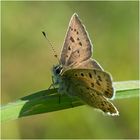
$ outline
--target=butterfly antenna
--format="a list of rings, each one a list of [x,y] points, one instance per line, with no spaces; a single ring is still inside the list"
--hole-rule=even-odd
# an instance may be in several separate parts
[[[57,59],[60,65],[60,62],[57,54],[51,42],[47,37],[45,32],[43,30],[42,33],[48,42],[52,49],[54,54],[54,57],[57,58]]]

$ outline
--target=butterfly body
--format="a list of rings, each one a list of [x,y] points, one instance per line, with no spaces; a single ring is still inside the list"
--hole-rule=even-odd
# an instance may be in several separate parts
[[[112,84],[112,80],[110,74],[106,73],[103,69],[98,63],[97,61],[91,58],[92,52],[92,44],[90,40],[87,32],[84,26],[79,19],[77,14],[74,14],[71,19],[65,39],[63,48],[61,53],[60,64],[54,67],[53,69],[53,73],[55,81],[54,83],[59,85],[59,92],[63,94],[67,94],[70,96],[74,96],[78,97],[84,102],[93,107],[101,110],[105,113],[111,115],[118,115],[118,112],[114,105],[108,100],[114,97],[114,90]]]

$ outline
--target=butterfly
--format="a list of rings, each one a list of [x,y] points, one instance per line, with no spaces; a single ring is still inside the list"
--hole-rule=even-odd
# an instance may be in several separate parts
[[[88,34],[84,26],[76,13],[75,12],[72,16],[68,27],[61,54],[60,59],[59,65],[53,66],[54,83],[59,85],[59,89],[58,92],[63,94],[67,94],[70,96],[74,96],[79,98],[84,102],[89,105],[104,112],[104,113],[112,116],[117,115],[119,115],[119,113],[115,106],[108,100],[112,98],[115,96],[114,89],[112,83],[112,79],[110,75],[106,72],[102,68],[97,61],[91,58],[92,54],[92,50],[93,48]]]

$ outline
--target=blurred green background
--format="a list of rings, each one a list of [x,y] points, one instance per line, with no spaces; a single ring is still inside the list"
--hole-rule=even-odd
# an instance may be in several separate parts
[[[1,17],[2,41],[2,105],[13,101],[19,98],[30,94],[39,90],[47,89],[51,82],[51,67],[58,62],[53,56],[53,53],[47,42],[44,38],[41,32],[42,30],[47,32],[48,37],[51,41],[58,54],[59,54],[62,46],[69,21],[74,11],[78,14],[86,28],[94,45],[94,50],[93,57],[101,64],[104,69],[112,74],[114,81],[133,80],[138,80],[138,1],[117,2],[110,1],[98,2],[94,1],[88,2],[49,2],[45,1],[39,2],[2,2],[2,13]],[[2,124],[2,138],[8,139],[9,138],[15,139],[26,138],[81,138],[92,138],[113,139],[118,138],[123,139],[127,138],[131,139],[134,138],[138,139],[139,135],[139,110],[138,106],[139,102],[138,98],[131,98],[127,99],[122,99],[113,101],[120,112],[120,117],[108,117],[97,111],[87,106],[83,106],[70,109],[23,118],[5,123]]]

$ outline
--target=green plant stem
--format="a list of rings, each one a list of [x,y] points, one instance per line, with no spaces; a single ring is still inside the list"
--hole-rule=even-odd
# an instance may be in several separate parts
[[[57,93],[57,88],[55,89],[43,90],[32,94],[28,96],[21,98],[15,102],[11,103],[8,104],[1,107],[1,112],[2,122],[13,120],[17,119],[21,117],[27,116],[44,113],[49,112],[56,111],[60,110],[74,107],[82,105],[84,105],[84,103],[80,100],[76,98],[70,98],[69,96],[65,95],[61,95]],[[124,82],[115,82],[113,83],[116,91],[116,94],[115,99],[121,99],[134,97],[138,97],[139,95],[139,81],[126,81]]]

